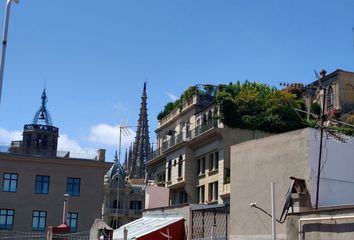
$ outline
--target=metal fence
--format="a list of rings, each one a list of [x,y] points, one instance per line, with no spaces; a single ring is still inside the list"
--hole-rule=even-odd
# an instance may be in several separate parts
[[[192,240],[206,239],[210,239],[219,240],[228,239],[229,215],[229,207],[227,204],[226,206],[209,208],[205,208],[192,210]]]
[[[69,240],[90,240],[89,231],[76,233],[62,234],[54,234],[51,236],[48,235],[47,232],[27,232],[13,231],[9,231],[3,230],[5,231],[0,231],[0,240],[6,240],[4,239],[11,240],[46,240],[50,239],[54,240],[59,239],[64,240],[62,239]]]

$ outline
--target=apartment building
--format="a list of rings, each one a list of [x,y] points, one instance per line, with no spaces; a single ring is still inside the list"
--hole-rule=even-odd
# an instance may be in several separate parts
[[[155,131],[157,135],[157,149],[151,154],[147,163],[149,169],[151,169],[155,181],[158,186],[164,186],[170,188],[170,205],[186,203],[212,204],[217,203],[229,203],[230,187],[230,146],[234,144],[252,139],[260,138],[269,135],[262,132],[237,129],[232,129],[224,126],[219,119],[219,111],[213,95],[201,91],[182,103],[181,107],[176,109],[163,118],[159,120],[158,127]]]
[[[0,192],[0,230],[28,232],[36,231],[37,232],[46,231],[48,226],[56,226],[62,223],[64,194],[70,194],[67,223],[71,228],[71,232],[80,232],[89,230],[95,218],[101,218],[101,209],[103,197],[103,178],[105,173],[109,168],[111,164],[96,160],[56,157],[51,157],[27,154],[18,154],[7,152],[0,152],[0,184],[2,188]]]
[[[64,222],[70,227],[72,232],[88,231],[96,218],[101,218],[102,214],[103,188],[104,175],[113,164],[105,162],[105,150],[99,150],[96,155],[86,154],[75,155],[70,152],[56,150],[59,136],[59,129],[52,124],[50,116],[46,106],[47,99],[45,89],[42,94],[42,105],[35,115],[33,123],[24,125],[22,140],[12,142],[10,147],[0,147],[0,229],[10,239],[14,238],[9,236],[16,233],[45,232],[49,226],[57,226]],[[67,219],[63,215],[63,210],[64,194],[69,194]]]

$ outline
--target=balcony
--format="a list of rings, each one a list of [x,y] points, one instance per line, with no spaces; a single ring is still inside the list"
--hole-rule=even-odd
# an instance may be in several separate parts
[[[105,209],[104,215],[115,216],[120,216],[118,217],[125,216],[127,215],[127,210],[123,209],[119,209],[111,207],[107,209]]]
[[[142,213],[142,210],[134,210],[130,209],[128,212],[128,215],[131,217],[141,217]]]
[[[161,147],[150,153],[148,160],[150,160],[160,156],[166,151],[178,144],[182,142],[186,142],[190,141],[194,139],[203,133],[210,129],[218,127],[217,126],[217,120],[215,119],[205,124],[198,126],[195,128],[186,132],[181,133],[170,138],[170,139],[163,142]]]

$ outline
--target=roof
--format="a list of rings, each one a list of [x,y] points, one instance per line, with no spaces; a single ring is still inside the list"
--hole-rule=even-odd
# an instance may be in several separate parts
[[[113,178],[115,174],[116,175],[119,170],[119,174],[121,178],[121,179],[125,179],[124,169],[123,168],[118,161],[115,161],[111,167],[107,172],[104,177]]]
[[[129,223],[122,226],[118,229],[114,230],[113,237],[115,239],[119,239],[124,237],[124,229],[125,227],[128,231],[128,239],[137,238],[148,234],[170,225],[184,219],[183,217],[154,217],[146,216]]]
[[[113,230],[110,226],[105,223],[102,219],[95,219],[93,226],[98,229],[102,229]]]

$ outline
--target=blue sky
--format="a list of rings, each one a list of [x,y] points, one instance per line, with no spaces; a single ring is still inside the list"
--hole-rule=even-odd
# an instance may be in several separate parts
[[[354,24],[354,0],[300,0],[296,1],[264,0],[125,0],[94,1],[90,0],[32,1],[22,0],[19,5],[12,4],[2,99],[0,106],[0,144],[9,144],[11,139],[18,138],[24,124],[30,123],[40,104],[40,96],[45,83],[49,99],[48,106],[55,126],[60,127],[61,147],[68,148],[94,149],[103,148],[108,149],[107,159],[113,159],[112,151],[118,147],[117,125],[126,122],[130,125],[136,125],[140,105],[143,82],[147,79],[148,103],[151,141],[156,142],[154,130],[157,126],[156,116],[166,103],[192,85],[200,83],[220,84],[238,80],[260,81],[275,86],[284,81],[309,83],[314,80],[313,70],[323,68],[330,72],[338,68],[354,72],[353,28]],[[0,19],[2,27],[5,0],[0,1]],[[129,142],[132,138],[124,137],[123,142]]]

